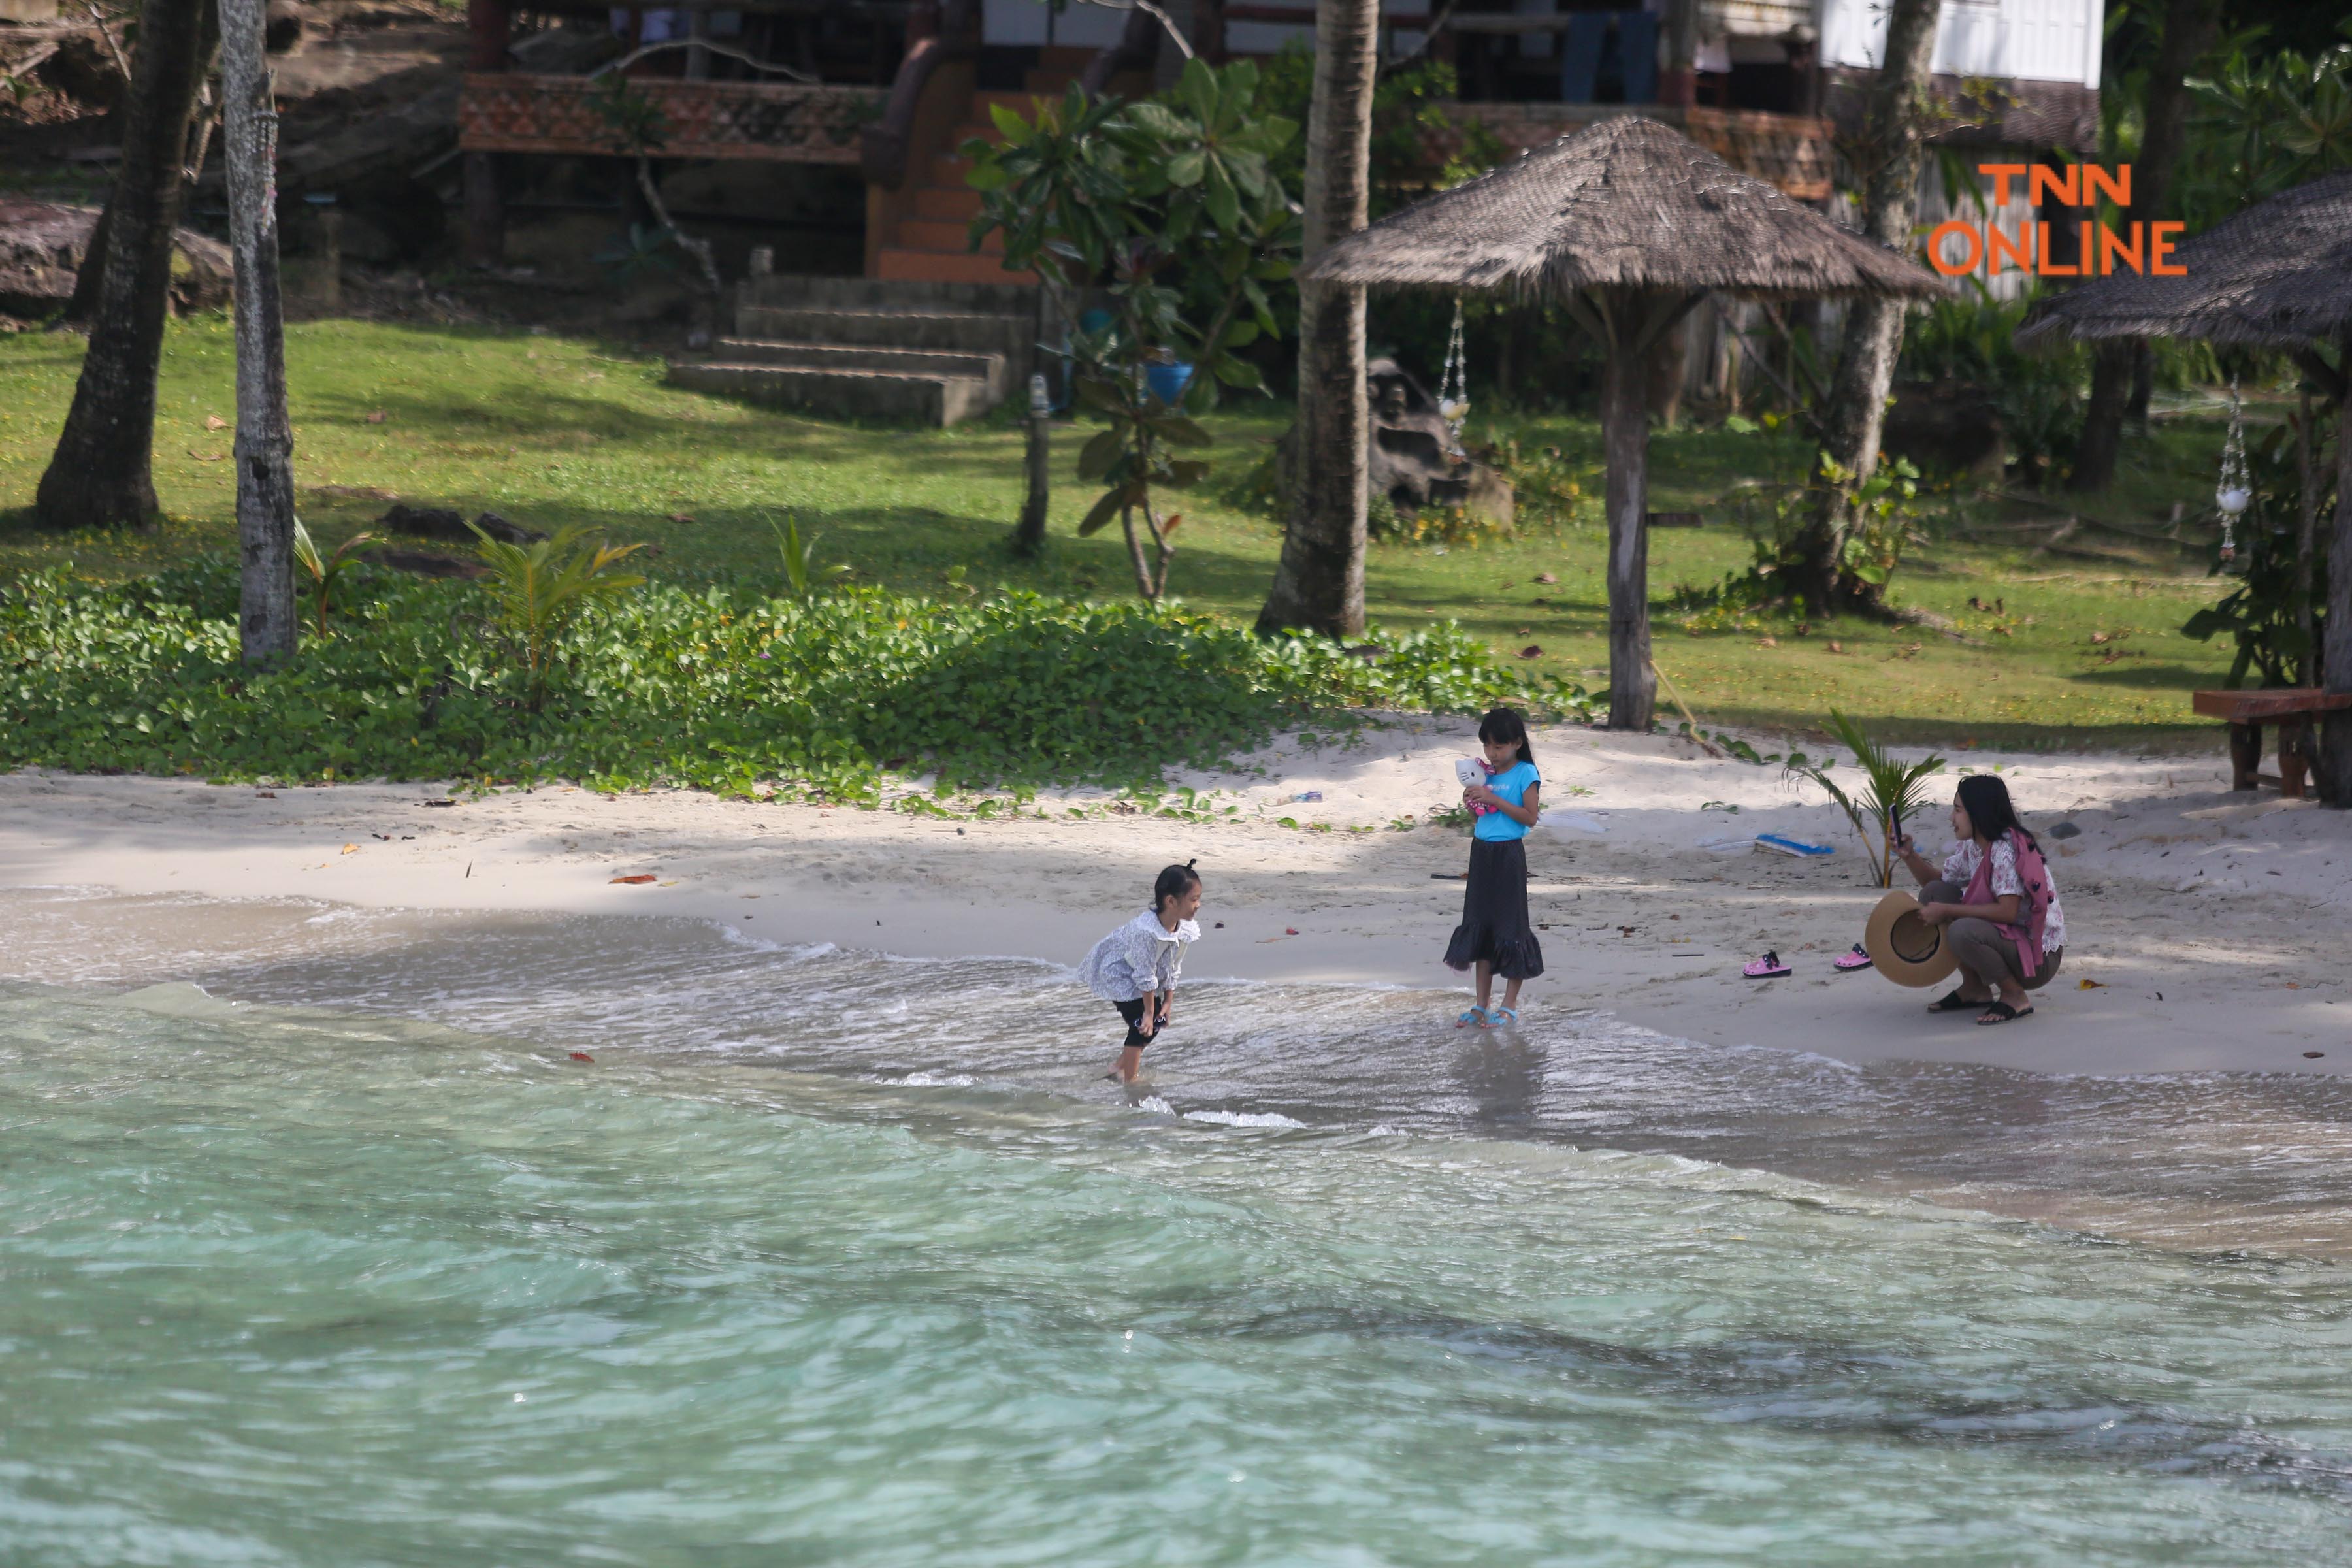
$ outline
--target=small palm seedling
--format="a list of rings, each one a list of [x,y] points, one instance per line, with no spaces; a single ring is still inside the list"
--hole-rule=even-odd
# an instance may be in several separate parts
[[[1895,858],[1895,840],[1898,819],[1915,815],[1926,799],[1926,780],[1944,767],[1944,758],[1932,755],[1914,763],[1902,763],[1868,738],[1852,720],[1832,709],[1827,726],[1832,735],[1853,752],[1856,765],[1863,770],[1867,783],[1856,799],[1829,777],[1828,763],[1820,766],[1792,762],[1786,770],[1818,784],[1844,812],[1863,840],[1878,887],[1890,887]]]
[[[803,540],[794,519],[789,517],[780,529],[772,521],[771,529],[776,535],[787,588],[792,597],[804,601],[845,578],[852,569],[845,563],[820,563],[815,553],[820,535],[813,533]]]
[[[352,552],[375,540],[375,536],[362,531],[343,542],[331,554],[322,558],[307,529],[298,518],[293,524],[293,550],[298,565],[313,580],[316,591],[315,612],[316,636],[324,638],[331,593],[337,578],[354,563]]]
[[[637,543],[616,546],[582,537],[588,530],[576,524],[561,529],[551,537],[520,546],[498,541],[469,522],[479,542],[477,554],[489,571],[484,584],[492,601],[494,625],[521,656],[526,670],[530,708],[536,712],[543,701],[557,645],[590,606],[617,599],[646,583],[642,575],[612,572],[613,565],[644,546]]]

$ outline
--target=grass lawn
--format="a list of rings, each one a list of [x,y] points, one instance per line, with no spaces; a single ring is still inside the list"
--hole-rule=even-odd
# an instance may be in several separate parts
[[[1020,502],[1021,433],[1003,421],[944,430],[851,425],[777,414],[665,387],[659,363],[564,339],[337,321],[295,325],[288,332],[297,470],[305,521],[325,543],[358,530],[384,510],[383,494],[546,526],[581,521],[661,548],[651,570],[667,575],[775,570],[769,522],[793,512],[866,582],[948,596],[1007,584],[1111,599],[1133,593],[1116,529],[1083,542],[1070,532],[1092,497],[1073,475],[1079,434],[1057,432],[1053,550],[1043,563],[1013,563],[1001,547]],[[2186,545],[2154,538],[2162,509],[2210,495],[2220,427],[2179,420],[2126,451],[2127,478],[2095,506],[2102,520],[2052,537],[2063,515],[2017,504],[1958,506],[1897,577],[1896,601],[1949,618],[1960,636],[1853,622],[1814,627],[1657,613],[1657,662],[1703,721],[1806,730],[1834,705],[1897,740],[2032,746],[2218,748],[2217,727],[2188,718],[2189,689],[2220,683],[2228,651],[2179,637],[2179,623],[2221,590],[2205,574],[2201,534]],[[142,572],[191,552],[226,549],[235,535],[230,430],[234,344],[225,320],[174,324],[163,372],[154,472],[170,522],[161,533],[59,538],[31,528],[28,506],[72,394],[81,340],[60,332],[0,339],[0,573],[65,562],[96,578]],[[1575,525],[1474,549],[1376,545],[1367,571],[1372,617],[1394,627],[1451,616],[1504,650],[1539,647],[1538,666],[1605,683],[1604,532],[1590,506]],[[1275,525],[1208,498],[1184,497],[1173,591],[1192,606],[1246,620],[1263,599],[1280,542]],[[1653,446],[1654,509],[1705,510],[1738,478],[1771,472],[1772,438],[1717,432],[1662,433]],[[1717,522],[1653,534],[1653,593],[1717,581],[1748,559],[1738,529]],[[1219,484],[1256,459],[1288,412],[1263,405],[1217,416]],[[1488,429],[1595,462],[1599,435],[1591,421],[1506,417]]]

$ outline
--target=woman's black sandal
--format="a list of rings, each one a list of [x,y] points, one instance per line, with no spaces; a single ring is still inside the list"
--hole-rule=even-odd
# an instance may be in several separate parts
[[[2021,1009],[2016,1008],[2003,1001],[1996,1000],[1989,1005],[1976,1022],[1980,1026],[1992,1026],[2004,1024],[2032,1015],[2034,1009],[2030,1005]]]
[[[1956,988],[1937,1001],[1929,1005],[1927,1010],[1933,1013],[1944,1013],[1982,1009],[1987,1004],[1983,1002],[1966,998],[1959,988]]]

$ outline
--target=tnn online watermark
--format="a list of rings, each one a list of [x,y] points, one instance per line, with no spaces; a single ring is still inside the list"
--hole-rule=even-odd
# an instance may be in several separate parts
[[[2080,220],[2073,265],[2053,261],[2053,225],[2045,220],[2020,225],[2013,236],[1992,222],[1973,223],[1955,218],[1937,225],[1925,239],[1926,257],[1937,272],[1951,278],[1972,272],[1982,263],[1990,274],[1999,274],[2005,263],[2040,278],[2109,276],[2122,265],[2139,274],[2183,277],[2187,269],[2168,260],[2185,225],[2181,221],[2132,222],[2120,229],[2104,220]],[[2096,206],[2103,199],[2124,210],[2131,206],[2131,165],[2118,165],[2112,171],[2088,163],[2058,168],[2020,163],[1983,163],[1977,171],[1993,182],[1992,206],[2004,209],[2010,203],[2015,179],[2027,179],[2028,199],[2037,206],[2052,201],[2068,207]]]

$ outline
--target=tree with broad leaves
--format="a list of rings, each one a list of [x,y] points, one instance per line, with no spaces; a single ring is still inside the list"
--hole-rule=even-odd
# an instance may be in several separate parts
[[[1214,406],[1222,387],[1262,392],[1261,374],[1236,352],[1278,328],[1268,288],[1289,279],[1297,230],[1289,195],[1268,163],[1297,132],[1294,121],[1255,112],[1259,70],[1247,60],[1220,69],[1194,59],[1169,95],[1133,104],[1091,98],[1075,86],[1060,100],[1038,100],[1034,121],[1000,105],[992,110],[1002,144],[974,140],[964,147],[983,206],[971,226],[974,248],[989,232],[1003,233],[1007,268],[1035,269],[1065,301],[1106,279],[1115,308],[1108,327],[1073,333],[1070,352],[1078,401],[1108,425],[1081,452],[1080,475],[1107,486],[1078,528],[1087,536],[1121,519],[1139,595],[1156,604],[1165,595],[1178,515],[1162,516],[1157,492],[1191,487],[1209,472],[1206,460],[1174,455],[1213,444],[1194,416]]]

